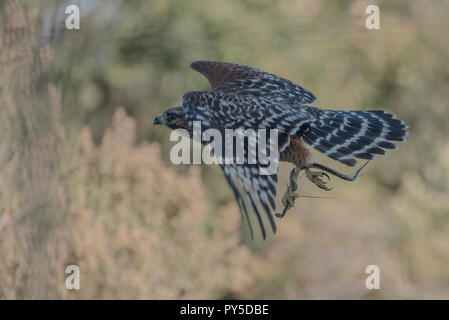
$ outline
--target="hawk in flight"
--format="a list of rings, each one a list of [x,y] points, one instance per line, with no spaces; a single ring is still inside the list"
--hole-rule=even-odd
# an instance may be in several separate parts
[[[303,169],[306,177],[319,187],[326,190],[331,190],[327,185],[329,177],[325,171],[345,180],[353,181],[369,160],[374,159],[374,155],[386,155],[385,149],[397,149],[391,141],[405,141],[408,135],[407,126],[393,115],[381,110],[357,110],[353,111],[327,110],[312,106],[317,99],[311,92],[288,80],[258,69],[238,64],[207,61],[199,61],[191,63],[191,68],[203,74],[210,83],[211,91],[198,91],[185,93],[182,98],[182,106],[169,109],[154,119],[154,124],[164,125],[171,129],[186,129],[192,138],[192,121],[200,121],[203,129],[213,128],[222,132],[226,129],[278,129],[279,160],[289,162],[295,166],[290,175],[290,182],[282,200],[285,207],[282,214],[276,213],[276,217],[282,217],[298,197],[296,180]],[[248,223],[252,238],[253,232],[249,218],[247,204],[250,204],[256,216],[263,238],[266,239],[266,232],[257,203],[261,206],[271,226],[272,232],[276,233],[276,226],[273,216],[275,209],[276,187],[278,180],[277,174],[267,175],[260,175],[261,163],[251,164],[245,160],[243,164],[219,164]],[[359,168],[353,176],[347,176],[318,163],[313,162],[306,144],[335,160],[352,167],[357,165],[356,158],[368,160]],[[310,171],[313,167],[322,171]],[[249,153],[245,149],[245,157]]]

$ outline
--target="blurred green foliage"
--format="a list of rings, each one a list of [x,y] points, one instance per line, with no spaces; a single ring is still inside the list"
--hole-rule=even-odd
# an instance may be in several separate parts
[[[152,127],[153,117],[169,107],[179,105],[182,93],[191,90],[206,90],[208,86],[206,80],[188,68],[190,62],[201,59],[228,61],[251,65],[278,74],[301,84],[317,95],[319,106],[327,108],[380,108],[396,114],[411,126],[411,141],[401,155],[378,164],[375,176],[385,187],[398,188],[401,171],[388,169],[398,167],[417,170],[425,177],[423,170],[436,159],[440,141],[447,141],[449,116],[447,112],[448,84],[448,47],[446,43],[449,27],[443,13],[447,7],[447,1],[437,1],[429,5],[416,1],[377,2],[381,9],[381,29],[373,31],[365,28],[365,8],[368,2],[358,1],[253,1],[204,2],[168,1],[99,2],[94,10],[85,16],[81,5],[82,27],[80,31],[61,31],[51,72],[52,79],[62,85],[63,97],[62,111],[66,128],[73,128],[74,135],[86,123],[92,128],[94,140],[98,143],[116,108],[122,105],[137,121],[138,141],[157,141],[162,143],[166,160],[169,144],[167,131]],[[217,174],[205,168],[206,181],[217,180]],[[434,185],[437,181],[425,181]]]

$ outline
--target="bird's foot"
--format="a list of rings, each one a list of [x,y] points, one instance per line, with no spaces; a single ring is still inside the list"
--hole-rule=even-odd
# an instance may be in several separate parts
[[[367,160],[355,173],[353,176],[348,176],[328,167],[325,166],[318,163],[312,163],[309,167],[317,168],[325,171],[344,180],[351,181],[355,181],[359,174],[365,167],[368,164],[369,160]],[[327,175],[326,176],[329,178]]]
[[[330,179],[329,175],[324,172],[316,172],[310,171],[310,169],[306,167],[304,170],[305,170],[306,177],[317,186],[320,188],[328,191],[332,189],[332,188],[328,186]],[[327,178],[326,180],[323,178]]]
[[[294,207],[295,200],[301,196],[296,192],[298,188],[297,180],[299,175],[300,170],[295,167],[290,173],[290,182],[287,186],[287,190],[283,193],[282,201],[284,208],[282,213],[276,213],[275,216],[279,218],[282,218],[290,208]],[[321,171],[317,172],[310,171],[310,167],[303,167],[303,168],[308,179],[320,188],[328,191],[332,189],[328,184],[330,180],[330,176],[326,173]],[[345,175],[323,165],[315,163],[312,164],[311,167],[318,168],[322,170],[326,171],[342,179],[349,181],[354,181],[369,161],[368,161],[360,167],[353,176],[349,176]]]
[[[279,218],[282,218],[290,208],[294,207],[295,201],[300,195],[296,192],[294,192],[298,189],[298,185],[296,179],[297,179],[299,174],[299,170],[295,167],[290,173],[290,182],[291,183],[287,184],[287,188],[283,195],[282,199],[282,203],[284,206],[282,213],[276,213],[275,216]]]

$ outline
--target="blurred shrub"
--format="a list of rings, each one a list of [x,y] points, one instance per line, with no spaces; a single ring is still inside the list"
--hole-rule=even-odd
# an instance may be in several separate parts
[[[177,174],[162,163],[158,145],[154,144],[133,147],[135,138],[135,122],[126,116],[123,109],[118,109],[113,119],[112,128],[107,130],[100,146],[94,147],[88,128],[84,130],[80,138],[76,155],[72,160],[77,169],[68,177],[68,204],[70,213],[70,243],[73,261],[78,263],[83,275],[84,290],[79,290],[79,297],[108,298],[145,298],[158,299],[181,298],[204,298],[219,297],[227,292],[240,291],[254,280],[250,270],[252,254],[243,246],[239,245],[239,215],[235,205],[226,208],[227,213],[210,218],[198,168],[192,167],[186,175]]]

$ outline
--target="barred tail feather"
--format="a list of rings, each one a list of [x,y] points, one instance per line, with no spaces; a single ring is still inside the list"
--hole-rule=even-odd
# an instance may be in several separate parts
[[[344,111],[322,110],[314,108],[315,114],[315,118],[304,132],[302,136],[303,141],[329,157],[350,166],[355,166],[357,163],[356,158],[372,160],[375,154],[386,155],[385,149],[397,149],[396,145],[389,141],[405,141],[408,135],[407,127],[404,122],[399,120],[393,115],[381,110],[359,111]]]

